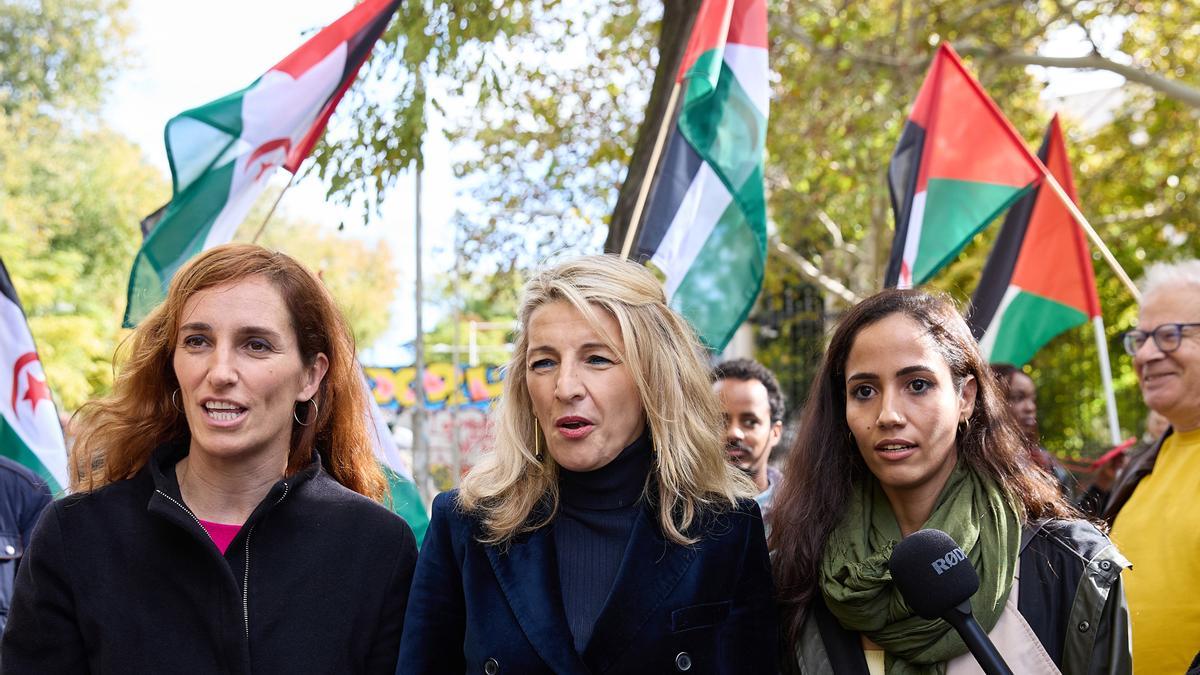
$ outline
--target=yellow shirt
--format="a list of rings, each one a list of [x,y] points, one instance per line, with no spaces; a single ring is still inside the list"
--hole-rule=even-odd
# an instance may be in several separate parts
[[[1134,566],[1122,574],[1131,617],[1133,636],[1133,663],[1135,673],[1184,673],[1200,646],[1200,429],[1183,433],[1174,433],[1164,442],[1151,474],[1140,482],[1114,522],[1111,538]]]

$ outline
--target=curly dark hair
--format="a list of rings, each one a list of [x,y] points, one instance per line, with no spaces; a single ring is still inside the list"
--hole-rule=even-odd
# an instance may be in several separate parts
[[[723,362],[714,367],[712,371],[712,378],[713,382],[729,379],[744,380],[756,380],[762,383],[767,391],[770,410],[771,422],[782,422],[785,414],[785,399],[776,376],[766,367],[753,359],[745,358],[738,358]]]

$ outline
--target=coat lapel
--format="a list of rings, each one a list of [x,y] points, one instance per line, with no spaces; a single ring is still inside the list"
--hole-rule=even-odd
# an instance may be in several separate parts
[[[633,643],[649,617],[675,588],[690,566],[697,554],[697,546],[682,546],[665,539],[660,530],[652,503],[648,501],[635,522],[625,554],[607,601],[597,620],[583,657],[591,672],[600,673],[609,669]]]
[[[544,526],[512,541],[506,552],[495,546],[486,546],[487,554],[501,589],[522,630],[538,654],[553,672],[566,674],[587,673],[585,666],[574,648],[563,605],[553,539],[552,526]]]

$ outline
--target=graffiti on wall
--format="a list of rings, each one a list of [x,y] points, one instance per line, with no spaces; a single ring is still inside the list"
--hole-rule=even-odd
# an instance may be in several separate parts
[[[457,376],[450,364],[436,363],[426,366],[424,381],[425,406],[427,410],[426,436],[430,453],[429,459],[432,478],[438,490],[446,490],[458,484],[453,474],[454,456],[458,454],[460,470],[464,473],[477,462],[490,440],[492,431],[489,415],[490,404],[500,396],[502,388],[502,367],[494,365],[460,366]],[[392,425],[411,429],[412,410],[415,402],[414,390],[415,367],[364,367],[375,399]]]
[[[474,407],[484,409],[501,394],[503,373],[501,365],[459,366],[457,379],[454,366],[447,363],[434,363],[426,366],[423,381],[425,407],[430,410],[439,410],[456,407]],[[415,404],[414,386],[415,366],[393,368],[385,367],[368,367],[364,368],[377,402],[382,408],[407,409]]]

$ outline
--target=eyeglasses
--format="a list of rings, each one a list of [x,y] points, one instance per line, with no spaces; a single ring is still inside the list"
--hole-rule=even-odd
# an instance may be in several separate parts
[[[1184,328],[1200,327],[1200,323],[1169,323],[1160,325],[1152,331],[1131,330],[1124,333],[1123,338],[1123,345],[1126,352],[1132,356],[1144,345],[1147,340],[1152,337],[1159,350],[1165,353],[1174,351],[1180,347],[1182,341]]]

